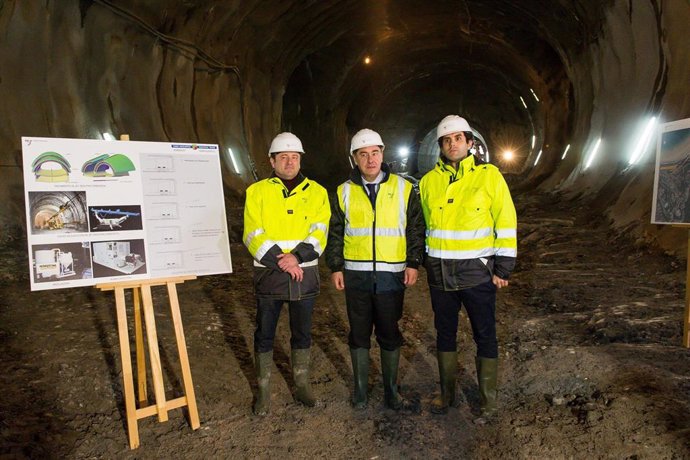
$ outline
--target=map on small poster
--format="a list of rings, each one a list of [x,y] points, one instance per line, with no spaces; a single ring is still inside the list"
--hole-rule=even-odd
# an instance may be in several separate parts
[[[212,144],[107,141],[76,139],[22,137],[30,279],[32,291],[93,285],[108,282],[188,275],[206,275],[232,272],[218,145]]]
[[[667,123],[661,126],[657,149],[652,215],[652,223],[659,224],[690,224],[690,118]]]

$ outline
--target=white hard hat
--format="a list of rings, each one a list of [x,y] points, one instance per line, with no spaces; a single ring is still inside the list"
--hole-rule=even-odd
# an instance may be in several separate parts
[[[461,132],[473,132],[469,125],[467,121],[463,118],[457,115],[448,115],[440,122],[437,128],[437,139],[441,139],[442,137],[452,133]]]
[[[380,135],[376,132],[370,129],[362,129],[356,133],[353,137],[351,141],[351,148],[350,152],[353,153],[358,149],[371,146],[379,146],[383,149],[385,146]]]
[[[301,142],[299,138],[293,134],[288,132],[284,132],[279,134],[275,137],[271,143],[269,150],[269,158],[272,153],[286,152],[294,152],[305,153]]]

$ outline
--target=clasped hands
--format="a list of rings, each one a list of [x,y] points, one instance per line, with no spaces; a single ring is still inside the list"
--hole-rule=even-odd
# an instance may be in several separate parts
[[[289,274],[294,281],[300,282],[303,280],[304,274],[303,269],[299,266],[299,262],[297,258],[293,254],[289,253],[283,253],[277,256],[278,260],[278,265],[281,270]]]

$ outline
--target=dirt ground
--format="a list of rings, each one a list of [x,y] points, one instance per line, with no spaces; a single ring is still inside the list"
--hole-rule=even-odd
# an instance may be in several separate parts
[[[153,417],[139,421],[141,448],[129,451],[125,422],[119,347],[113,295],[86,288],[30,293],[25,244],[20,238],[1,247],[0,295],[0,458],[426,458],[673,459],[690,458],[690,351],[681,347],[684,294],[685,263],[650,248],[635,248],[625,238],[615,237],[599,217],[554,196],[517,196],[519,222],[519,262],[509,288],[500,292],[497,308],[500,355],[500,419],[489,427],[471,423],[478,404],[474,367],[474,348],[464,314],[460,329],[460,404],[443,417],[429,413],[430,402],[438,388],[434,328],[425,276],[406,294],[400,379],[403,394],[413,403],[414,410],[398,413],[383,408],[378,347],[373,345],[369,408],[359,413],[350,408],[351,375],[343,294],[331,288],[327,271],[323,270],[323,289],[314,314],[312,383],[320,404],[310,410],[292,402],[288,318],[283,314],[276,339],[272,413],[263,419],[250,414],[255,382],[252,361],[254,306],[251,282],[251,259],[239,240],[231,245],[235,274],[202,278],[182,285],[179,296],[202,428],[191,431],[183,410],[172,410],[169,422],[160,423]],[[179,396],[182,388],[165,294],[162,289],[153,291],[167,398]]]

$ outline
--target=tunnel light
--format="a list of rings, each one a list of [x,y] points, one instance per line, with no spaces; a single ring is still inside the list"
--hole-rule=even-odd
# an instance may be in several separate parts
[[[533,149],[535,148],[536,140],[536,136],[534,135],[533,134],[531,144],[531,148]]]
[[[534,89],[530,88],[530,92],[531,92],[534,98],[538,103],[539,101],[539,99],[536,94],[533,90]]]
[[[634,151],[632,155],[629,160],[629,164],[632,165],[636,164],[640,159],[643,154],[646,151],[653,134],[656,123],[656,117],[652,117],[647,124],[641,136],[638,141]]]
[[[562,160],[565,159],[565,158],[570,147],[570,144],[568,144],[565,149],[562,155]]]
[[[542,154],[542,150],[540,150],[535,161],[534,165],[535,167],[538,163]]]
[[[364,64],[369,65],[371,63],[371,59],[370,56],[366,56],[364,59]]]
[[[400,156],[404,158],[406,158],[409,154],[409,149],[406,147],[400,147],[398,151]]]
[[[592,163],[597,153],[601,143],[601,138],[599,138],[596,143],[590,154],[588,159],[583,169],[587,169]]]
[[[512,161],[514,157],[514,153],[512,151],[508,150],[503,152],[503,159],[506,161]]]
[[[520,100],[525,109],[529,109],[528,108],[525,101],[522,96],[520,96]]]
[[[240,171],[237,163],[235,158],[233,150],[229,147],[228,146],[228,150],[231,160],[232,164],[234,169],[237,174],[240,174]]]
[[[116,139],[112,134],[108,133],[102,133],[102,136],[104,140],[109,141],[115,141]]]

